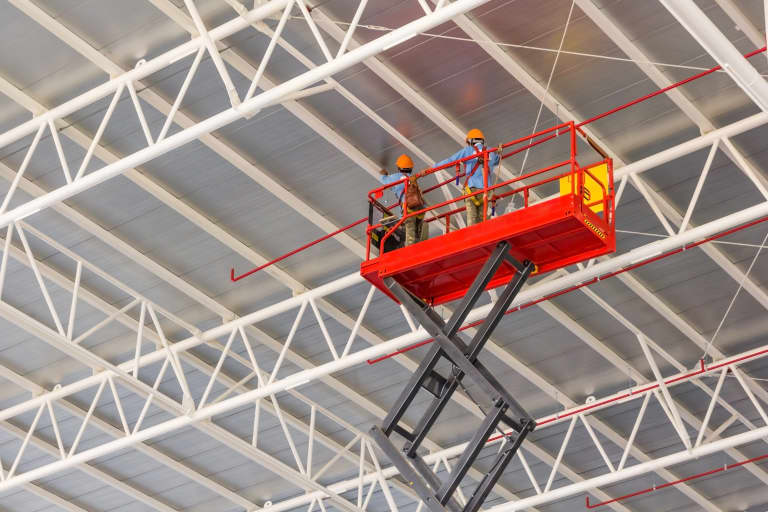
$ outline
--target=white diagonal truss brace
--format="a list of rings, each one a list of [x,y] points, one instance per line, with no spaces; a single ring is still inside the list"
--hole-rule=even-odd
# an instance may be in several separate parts
[[[24,138],[32,137],[25,160],[17,174],[21,179],[42,135],[48,130],[55,138],[55,121],[71,115],[105,98],[110,98],[110,104],[83,162],[74,175],[65,164],[61,166],[67,183],[43,196],[21,203],[10,209],[18,183],[13,183],[0,206],[0,228],[94,186],[128,170],[246,116],[250,116],[267,106],[283,101],[287,97],[331,76],[407,39],[414,34],[425,31],[487,2],[489,0],[459,0],[428,13],[357,48],[331,58],[325,63],[277,86],[255,95],[255,88],[250,89],[243,102],[169,136],[168,129],[176,110],[170,112],[163,130],[155,137],[145,128],[146,145],[133,153],[99,169],[87,172],[94,151],[111,119],[115,105],[125,92],[135,99],[135,82],[173,64],[178,60],[191,55],[195,57],[174,104],[178,108],[196,74],[197,65],[205,52],[209,52],[214,61],[221,59],[213,43],[248,28],[252,24],[280,11],[289,12],[298,0],[273,0],[218,27],[206,31],[192,40],[140,65],[128,72],[0,135],[0,149]],[[138,102],[134,101],[138,118],[145,119]],[[251,83],[257,84],[261,76],[258,72]],[[231,82],[226,77],[221,76],[225,85]],[[228,93],[235,104],[231,89],[227,86]],[[307,20],[313,27],[314,23],[307,15]],[[201,24],[197,30],[205,29]]]
[[[125,311],[136,306],[161,339],[159,344],[145,345],[140,321],[135,356],[120,364],[113,365],[95,357],[82,346],[84,341],[113,319],[83,329],[71,328],[48,299],[51,322],[27,326],[62,351],[74,353],[102,370],[90,377],[0,411],[0,421],[16,419],[28,412],[36,418],[29,424],[25,439],[31,439],[42,414],[50,414],[50,421],[57,421],[52,413],[66,397],[84,390],[95,391],[91,412],[103,393],[112,393],[116,410],[121,419],[122,431],[118,438],[85,450],[78,450],[80,435],[70,444],[59,443],[57,460],[27,471],[19,471],[27,443],[23,443],[13,460],[4,462],[0,490],[8,489],[188,425],[212,425],[205,420],[239,407],[252,406],[254,410],[252,445],[258,446],[258,413],[264,400],[316,379],[426,338],[424,330],[414,331],[376,346],[360,349],[353,336],[332,342],[322,364],[307,370],[285,367],[281,357],[259,361],[252,355],[244,328],[293,310],[296,326],[318,300],[362,283],[361,276],[354,274],[202,333],[140,297],[128,302]],[[520,294],[516,306],[682,246],[727,229],[768,215],[768,203],[760,204],[646,245],[562,277],[555,278],[531,287]],[[703,148],[724,136],[732,136],[765,123],[766,115],[760,114],[628,166],[619,171],[619,177],[636,174]],[[180,361],[195,348],[207,343],[218,352],[217,363],[205,392],[194,396],[189,395]],[[393,469],[382,467],[364,436],[357,438],[360,460],[366,461],[354,481],[358,489],[358,506],[363,505],[372,491],[363,485],[380,485],[385,494],[392,490],[385,481]],[[605,464],[609,474],[594,482],[606,483],[685,460],[678,454],[677,458],[667,458],[626,467]],[[245,379],[256,381],[256,388],[244,391],[237,384],[218,388],[214,383],[225,361],[238,363],[247,371]],[[595,486],[591,479],[562,487],[552,487],[551,477],[539,495],[519,502],[528,506],[554,499]],[[700,434],[691,453],[701,455],[745,443],[754,438],[747,435],[732,436],[721,441]],[[118,389],[141,396],[146,405],[136,417],[126,417],[121,409]],[[22,223],[14,223],[7,231],[7,241],[16,232],[32,267],[36,266],[27,238],[36,233]],[[293,448],[297,484],[300,475],[314,482],[322,472],[313,470],[310,454],[305,459]],[[158,404],[173,415],[172,419],[147,427],[143,426],[143,418],[152,404]],[[339,499],[340,485],[306,489],[310,499]],[[708,372],[726,367],[732,368],[763,355],[750,352],[749,358],[735,358],[706,367]],[[0,312],[20,324],[31,323],[19,311],[2,302]],[[178,386],[173,397],[158,391],[155,384],[165,375]],[[186,337],[177,342],[163,341],[169,320],[177,324],[173,330],[181,330]],[[739,372],[734,371],[761,417],[765,414]],[[471,322],[486,314],[490,305],[474,310],[466,321]],[[49,295],[41,271],[33,269],[42,294]],[[552,461],[552,474],[557,474],[562,456]],[[81,434],[94,416],[89,412],[85,415]],[[0,279],[4,278],[8,259],[4,256]],[[232,350],[235,343],[243,343],[246,352]],[[287,351],[294,336],[290,333],[284,343]],[[701,432],[707,431],[707,417],[701,420]],[[365,305],[358,314],[361,322],[368,309]],[[281,416],[277,402],[273,401],[278,420]],[[670,414],[671,423],[679,425],[675,414]],[[719,404],[716,390],[712,396],[713,404]],[[326,464],[336,464],[344,452]],[[289,445],[293,444],[290,433],[285,429]],[[659,401],[669,408],[672,401]],[[763,436],[763,427],[753,427]],[[448,459],[452,451],[441,454]],[[4,254],[13,253],[8,246]]]

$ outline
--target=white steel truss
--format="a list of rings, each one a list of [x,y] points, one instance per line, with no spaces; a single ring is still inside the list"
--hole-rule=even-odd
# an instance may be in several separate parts
[[[296,319],[316,309],[312,306],[323,297],[361,283],[360,275],[354,274],[202,333],[189,332],[189,337],[172,344],[164,338],[159,315],[173,321],[171,315],[145,302],[134,300],[130,305],[139,306],[151,320],[160,338],[160,348],[147,353],[138,335],[136,356],[121,364],[113,366],[99,359],[91,359],[95,366],[105,369],[90,377],[40,396],[0,412],[0,420],[6,420],[31,411],[38,418],[60,399],[86,389],[97,389],[97,396],[113,385],[119,385],[145,397],[145,410],[153,403],[173,404],[167,408],[176,411],[177,417],[150,427],[142,428],[142,415],[123,423],[124,436],[84,451],[77,451],[77,440],[70,446],[60,446],[61,456],[60,460],[17,475],[18,464],[24,451],[24,444],[4,475],[0,490],[26,482],[187,425],[207,425],[203,420],[232,409],[247,405],[323,376],[424,339],[425,333],[419,330],[370,348],[356,349],[354,332],[346,340],[334,342],[324,331],[323,336],[328,344],[327,361],[314,368],[286,373],[282,357],[261,363],[249,357],[240,361],[259,383],[255,389],[236,394],[234,389],[223,389],[215,398],[211,393],[218,369],[211,377],[206,392],[199,396],[191,396],[180,363],[181,355],[199,345],[217,340],[223,342],[214,346],[220,353],[217,368],[231,355],[232,343],[247,340],[243,335],[244,327],[290,311],[296,311]],[[516,302],[517,307],[527,302],[654,256],[661,252],[672,250],[728,228],[768,215],[768,203],[763,203],[642,247],[573,273],[538,284],[522,292]],[[36,326],[41,335],[52,340],[62,351],[76,351],[85,361],[92,357],[78,343],[81,339],[68,337],[69,325],[55,321],[55,308],[49,305],[54,327]],[[159,374],[168,373],[176,382],[179,390],[175,399],[160,393],[151,385],[140,380],[142,367],[159,366]],[[629,172],[637,173],[700,148],[704,136],[637,163]],[[490,305],[472,311],[468,321],[483,317]],[[29,229],[15,223],[8,231],[26,235]],[[307,474],[306,464],[296,457],[296,465],[300,474]],[[737,125],[743,131],[756,121],[754,117]],[[1,310],[5,316],[15,316],[4,303]],[[27,434],[31,437],[37,422],[33,421]],[[367,310],[362,308],[358,321],[362,321]],[[288,350],[292,338],[290,334],[284,345]],[[46,295],[45,284],[40,284],[41,292]],[[671,413],[674,423],[680,424]],[[367,450],[362,442],[361,451]],[[91,415],[86,415],[85,425]]]
[[[0,149],[28,136],[32,137],[25,159],[17,173],[18,179],[22,177],[42,135],[48,131],[56,138],[55,122],[107,97],[112,97],[93,142],[79,168],[75,171],[68,168],[65,154],[59,152],[66,184],[38,198],[24,202],[8,210],[18,184],[13,182],[0,207],[0,228],[85,190],[210,132],[244,117],[253,115],[262,108],[283,101],[287,96],[305,89],[313,84],[402,42],[414,34],[430,29],[458,15],[483,4],[488,0],[460,0],[427,12],[421,17],[358,48],[331,57],[306,8],[301,10],[320,46],[326,50],[327,62],[277,86],[255,95],[263,71],[258,70],[247,93],[241,100],[230,86],[231,80],[222,73],[222,80],[234,106],[169,136],[168,130],[175,114],[194,76],[201,58],[207,51],[214,61],[220,61],[220,54],[213,43],[247,28],[253,23],[278,12],[289,13],[296,2],[300,8],[305,4],[300,0],[273,0],[216,28],[207,31],[200,23],[201,35],[182,45],[146,62],[141,62],[136,68],[41,115],[0,135]],[[140,104],[136,98],[134,82],[165,68],[177,61],[191,55],[195,57],[162,130],[155,137],[148,130]],[[86,173],[95,148],[111,118],[114,108],[125,91],[130,95],[137,115],[145,129],[146,146],[105,167]],[[263,61],[263,69],[272,53],[268,53]],[[280,35],[277,31],[272,37],[275,41]],[[365,1],[359,7],[365,8]]]
[[[105,232],[67,206],[59,205],[54,207],[71,219],[111,245],[122,249],[122,252],[176,286],[179,281],[175,275],[169,281],[167,272],[156,264],[115,238],[112,234]],[[74,43],[73,47],[96,62],[107,70],[115,69],[115,65],[94,56],[93,51],[88,51],[89,46],[82,44],[72,34],[54,20],[25,0],[14,0],[14,4],[60,37],[69,44]],[[195,219],[204,219],[186,206],[180,207],[182,203],[136,171],[129,171],[128,177],[170,206],[177,209],[186,216]],[[331,385],[346,396],[355,397],[355,401],[378,416],[383,415],[383,410],[368,401],[337,381],[332,380]],[[35,112],[43,108],[19,91],[12,89],[9,84],[5,84],[6,91],[15,99]],[[88,148],[92,142],[83,134],[76,131],[70,126],[61,132],[71,137],[73,141]],[[31,195],[41,195],[38,187],[22,177],[20,187]],[[97,147],[95,154],[101,159],[110,162],[116,160],[105,148]],[[289,357],[294,362],[306,367],[307,363],[290,350]],[[261,343],[276,344],[264,334],[257,331],[256,335]],[[259,264],[263,259],[251,257],[252,249],[240,250],[234,248]],[[201,295],[187,286],[181,286],[180,290],[191,292],[191,297],[200,299]],[[373,336],[361,327],[360,334],[369,340]],[[212,232],[206,225],[211,223],[207,219],[200,224],[205,231]],[[287,280],[282,271],[277,271],[275,275],[283,281]],[[154,105],[158,106],[158,100],[151,95],[147,100]],[[286,283],[295,289],[301,287],[294,284],[292,279],[288,278]],[[213,143],[212,149],[221,152],[221,143]],[[225,150],[222,157],[230,159],[231,150]],[[212,309],[217,312],[222,309],[214,301]],[[222,241],[228,244],[232,236],[226,235]],[[500,489],[503,496],[510,497],[514,496]],[[329,305],[323,304],[324,309],[335,311]],[[232,317],[232,313],[224,311],[224,317]],[[219,228],[214,228],[212,235],[221,232]],[[148,90],[144,89],[139,95],[148,94]],[[177,119],[183,117],[181,113],[177,111]],[[202,300],[203,305],[211,302]],[[244,161],[240,157],[237,161]],[[9,171],[8,176],[12,177]]]
[[[219,239],[227,245],[233,246],[233,238],[227,234],[221,236],[222,230],[169,194],[159,187],[148,182],[147,178],[134,171],[128,171],[128,177],[162,201],[199,224],[203,229]],[[80,41],[72,34],[54,20],[25,0],[13,0],[15,4],[40,23],[51,30],[65,42],[108,71],[115,67]],[[109,233],[105,233],[86,221],[81,216],[76,214],[74,220],[81,225],[90,226],[89,231],[112,244],[122,248],[122,252],[140,263],[148,259],[144,256],[137,254]],[[337,381],[331,380],[332,386],[347,396],[354,397],[355,401],[377,416],[381,416],[384,412],[380,408],[341,384]],[[221,143],[209,136],[203,136],[202,140],[225,158],[231,161],[232,150],[220,150]],[[169,276],[150,260],[141,265],[153,271],[166,280],[174,284],[179,280],[174,276]],[[240,249],[241,244],[235,241],[233,249],[246,256],[257,264],[262,262],[263,258],[250,256],[253,252],[251,248]],[[286,284],[296,289],[295,280],[288,278],[282,270],[272,270],[273,274]],[[75,132],[73,140],[77,143],[86,147],[90,146],[90,139],[85,138],[82,134]],[[366,341],[382,342],[361,326],[360,333]],[[25,105],[30,104],[30,100],[24,98],[22,93],[11,90],[11,97],[20,98]],[[101,151],[107,162],[114,160],[118,157],[111,156],[106,149],[98,147],[96,151]],[[229,62],[237,69],[242,70],[244,65],[241,60],[229,58]],[[158,100],[149,93],[145,88],[139,95],[150,94],[148,101],[158,107]],[[413,369],[413,363],[406,359],[396,358],[397,361],[409,369]],[[59,204],[55,207],[71,218],[72,214],[68,207]],[[165,10],[171,14],[178,13],[175,7],[168,6],[159,0],[155,0],[158,4],[165,5]],[[338,315],[332,305],[323,304],[323,308],[339,319]],[[460,404],[475,413],[471,403],[465,399],[459,399]],[[577,474],[563,467],[563,471],[569,478],[579,480]],[[200,296],[195,291],[184,285],[180,288],[196,298]],[[21,183],[26,185],[26,191],[34,190],[36,186],[22,179]],[[514,496],[502,488],[498,488],[498,493],[507,498]],[[246,168],[241,167],[243,159],[238,157],[236,161],[243,170],[251,175]],[[315,221],[316,215],[307,217],[319,226],[325,228],[322,224]],[[261,340],[269,345],[273,341],[261,335]],[[547,458],[546,452],[538,452],[537,456]],[[289,350],[288,355],[296,359],[295,354]],[[182,112],[177,112],[177,118],[183,118]],[[304,119],[301,109],[298,109],[300,118]],[[318,130],[321,135],[326,136],[325,130]],[[70,127],[62,133],[68,134],[72,128]],[[565,395],[556,392],[554,396],[561,397]],[[505,354],[501,359],[508,360],[509,356]],[[221,309],[214,304],[213,311]],[[618,510],[623,510],[621,506],[613,506]],[[317,122],[309,124],[313,127],[317,126]],[[306,208],[298,210],[304,214]],[[327,137],[331,142],[335,137]],[[615,435],[607,426],[609,433]],[[227,57],[231,57],[231,53],[226,53]],[[285,196],[278,193],[278,198]],[[292,110],[287,106],[291,111],[297,110],[295,106]],[[32,110],[36,110],[33,103]],[[493,348],[498,351],[498,346]],[[287,201],[293,206],[293,202]],[[231,316],[228,312],[225,316]],[[340,321],[344,321],[343,315]]]

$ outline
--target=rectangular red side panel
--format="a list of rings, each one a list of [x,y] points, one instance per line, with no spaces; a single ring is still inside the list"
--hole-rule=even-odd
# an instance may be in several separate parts
[[[416,296],[434,304],[440,304],[462,297],[496,245],[505,240],[511,244],[511,254],[520,261],[529,260],[536,264],[539,272],[546,272],[615,251],[615,238],[603,218],[587,209],[583,211],[574,210],[575,195],[562,196],[490,219],[485,222],[386,253],[361,265],[361,275],[392,298],[382,279],[391,277]],[[516,270],[505,261],[489,284],[488,289],[507,284]]]

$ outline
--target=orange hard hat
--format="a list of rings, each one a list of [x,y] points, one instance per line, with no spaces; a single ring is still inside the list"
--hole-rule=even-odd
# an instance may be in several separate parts
[[[468,142],[473,139],[485,139],[483,132],[478,129],[474,128],[470,130],[469,131],[466,136],[466,142]]]
[[[412,160],[407,154],[402,154],[397,158],[396,162],[396,166],[400,169],[413,169],[414,165]]]

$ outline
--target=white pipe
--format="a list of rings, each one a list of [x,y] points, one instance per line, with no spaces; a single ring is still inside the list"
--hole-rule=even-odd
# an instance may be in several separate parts
[[[737,135],[768,123],[768,113],[759,113],[685,142],[678,145],[617,169],[614,173],[614,181],[618,181],[625,176],[645,171],[712,145],[717,140]]]
[[[659,0],[678,21],[724,69],[740,87],[764,112],[768,112],[768,84],[759,73],[741,54],[703,11],[691,0]]]
[[[313,84],[379,53],[387,46],[409,35],[426,31],[487,2],[489,0],[458,0],[439,11],[411,22],[347,53],[339,58],[310,70],[254,97],[235,108],[230,108],[158,142],[91,173],[76,182],[58,188],[26,203],[0,216],[0,227],[31,214],[99,184],[130,169],[168,152],[254,112],[266,105],[277,102],[287,94],[307,88]],[[111,92],[111,87],[108,83],[0,136],[0,148],[38,128],[39,123],[47,123],[49,116],[58,111],[56,118],[76,110]],[[289,0],[273,0],[262,7],[251,12],[267,16],[285,4]],[[154,64],[159,57],[116,79],[124,82],[135,73],[149,66],[160,69],[168,63]],[[213,30],[210,35],[215,40],[214,31],[218,37],[233,22],[239,27],[245,21],[239,17],[234,20]],[[199,37],[193,40],[187,50],[198,49],[202,43]],[[89,94],[96,96],[88,101],[80,99]]]
[[[718,140],[734,136],[764,125],[768,123],[768,113],[761,112],[695,138],[614,170],[614,182],[619,182],[631,175],[638,174],[710,146]],[[555,198],[559,194],[554,194],[541,199],[543,201]]]
[[[768,435],[768,426],[716,441],[690,450],[686,450],[650,461],[632,466],[614,473],[610,473],[556,489],[547,493],[496,506],[488,509],[488,512],[510,512],[520,510],[561,499],[631,478],[635,478],[658,469],[678,464],[749,443],[760,440]]]

